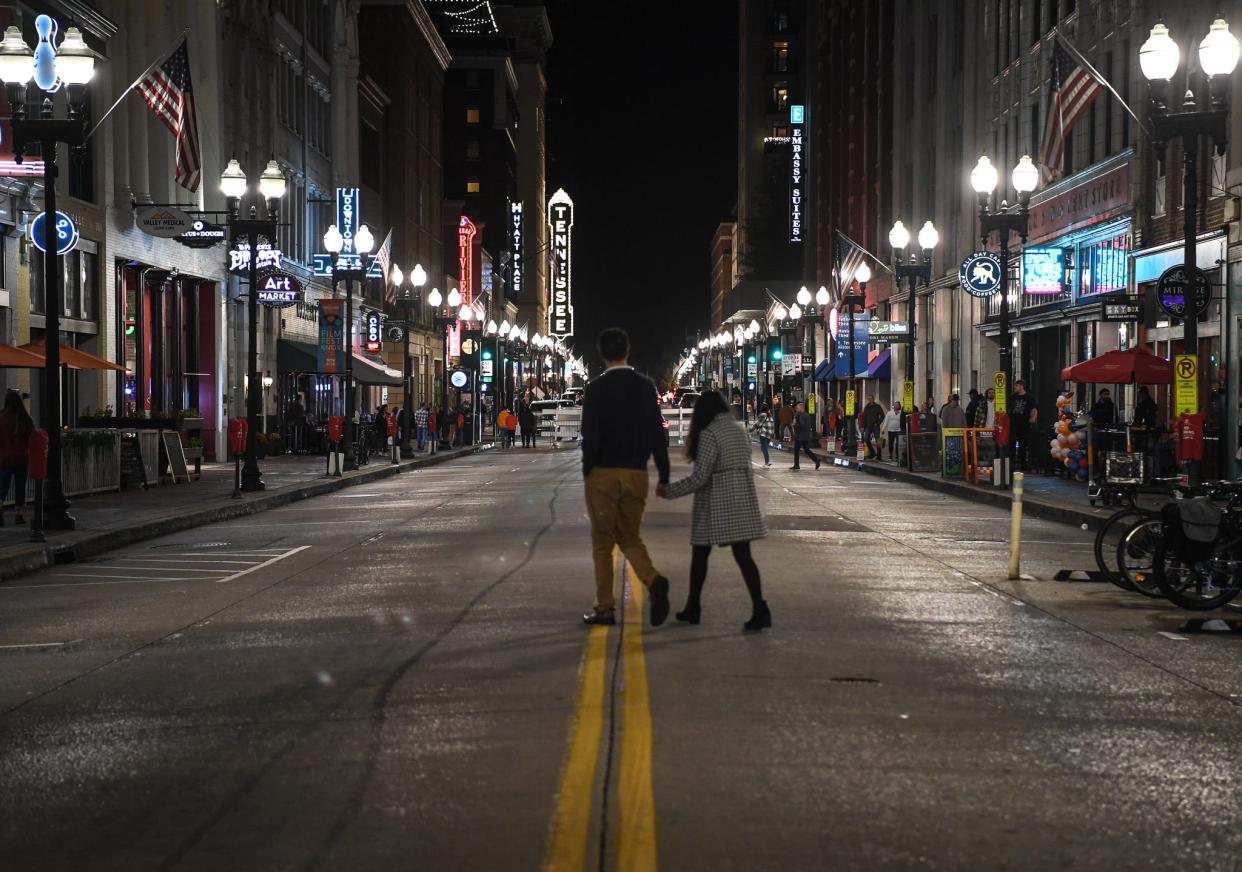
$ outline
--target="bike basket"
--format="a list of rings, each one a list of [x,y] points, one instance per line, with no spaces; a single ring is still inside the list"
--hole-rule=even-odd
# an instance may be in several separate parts
[[[1106,483],[1123,484],[1143,484],[1143,455],[1123,452],[1106,452],[1105,459],[1105,479]]]
[[[1219,534],[1223,512],[1208,498],[1195,498],[1165,505],[1161,511],[1166,540],[1174,552],[1191,562],[1205,558]]]

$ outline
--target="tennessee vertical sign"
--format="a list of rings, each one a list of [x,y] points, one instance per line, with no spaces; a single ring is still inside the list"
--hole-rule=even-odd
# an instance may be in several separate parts
[[[552,290],[548,316],[548,335],[563,340],[573,334],[572,279],[572,248],[573,202],[563,189],[558,189],[548,203],[548,219],[552,240],[551,248],[553,263]]]

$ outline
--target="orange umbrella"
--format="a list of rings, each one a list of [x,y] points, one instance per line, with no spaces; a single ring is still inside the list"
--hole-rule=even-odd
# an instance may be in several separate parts
[[[45,365],[44,358],[37,352],[0,343],[0,367],[7,368],[41,368]]]
[[[78,349],[61,344],[60,349],[60,363],[74,369],[104,369],[125,372],[124,367]],[[46,352],[46,339],[25,344],[19,348],[40,355],[41,362]]]

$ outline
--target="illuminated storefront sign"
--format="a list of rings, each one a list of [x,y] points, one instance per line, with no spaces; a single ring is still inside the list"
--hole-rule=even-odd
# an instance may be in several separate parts
[[[790,242],[803,242],[803,213],[802,209],[803,197],[803,174],[802,165],[804,149],[804,129],[805,107],[801,105],[793,105],[790,109],[791,134],[790,145]]]
[[[365,350],[369,353],[378,353],[382,348],[381,318],[379,312],[371,312],[366,315],[365,322],[366,335],[365,342]]]
[[[1130,250],[1130,235],[1128,231],[1082,247],[1080,261],[1089,271],[1082,271],[1080,287],[1080,296],[1087,296],[1111,293],[1127,289],[1128,283],[1128,265]]]
[[[1047,247],[1034,247],[1023,250],[1023,292],[1032,295],[1059,295],[1065,291],[1065,250],[1061,248]]]
[[[459,283],[459,291],[463,305],[469,305],[473,300],[475,291],[474,268],[474,241],[477,235],[477,227],[467,216],[463,215],[459,219],[458,233]],[[458,324],[449,329],[449,357],[457,357],[461,355],[461,325]]]
[[[511,247],[511,276],[510,281],[511,297],[516,298],[522,292],[523,276],[522,249],[523,243],[523,203],[515,202],[510,205]]]
[[[263,241],[258,243],[256,251],[256,270],[274,269],[279,271],[282,267],[282,252],[272,246],[270,242]],[[245,240],[239,240],[235,248],[229,250],[230,264],[229,269],[233,272],[242,272],[248,270],[250,265],[251,253],[249,242]]]
[[[363,266],[362,256],[354,250],[354,236],[361,225],[360,192],[359,188],[337,188],[336,225],[342,237],[342,247],[337,259],[337,268],[341,270],[361,270]],[[332,255],[328,253],[318,253],[313,255],[313,272],[315,276],[328,277],[332,275]],[[367,278],[381,278],[383,274],[377,256],[368,253]]]
[[[553,263],[552,292],[548,316],[548,335],[563,340],[573,334],[572,277],[572,250],[573,202],[563,189],[558,189],[548,203],[548,222],[550,227]]]

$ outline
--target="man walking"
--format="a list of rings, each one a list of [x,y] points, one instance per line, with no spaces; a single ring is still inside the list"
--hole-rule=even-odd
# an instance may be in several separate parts
[[[1010,438],[1013,454],[1013,466],[1015,470],[1026,470],[1029,462],[1029,452],[1030,442],[1038,417],[1038,410],[1033,398],[1027,391],[1026,381],[1019,379],[1014,382],[1014,393],[1009,403]]]
[[[866,405],[863,410],[863,418],[862,423],[865,443],[868,449],[867,453],[872,460],[878,457],[877,441],[885,414],[883,407],[877,401],[876,396],[873,394],[868,396]]]
[[[419,452],[423,451],[427,439],[430,410],[428,403],[424,403],[414,412],[414,420],[418,449]]]
[[[596,346],[608,369],[586,387],[582,406],[581,439],[587,510],[590,518],[596,589],[593,611],[583,616],[585,624],[615,625],[613,550],[618,546],[649,593],[651,626],[663,624],[669,611],[668,580],[656,571],[639,533],[648,490],[647,458],[654,458],[660,487],[669,482],[669,461],[658,397],[654,383],[628,366],[629,336],[620,328],[608,328],[600,333]]]
[[[805,411],[804,404],[800,402],[796,404],[793,422],[794,444],[794,464],[791,469],[796,470],[800,469],[800,452],[804,451],[808,457],[813,461],[817,470],[821,467],[821,460],[811,451],[810,444],[813,437],[814,423],[812,416]]]

